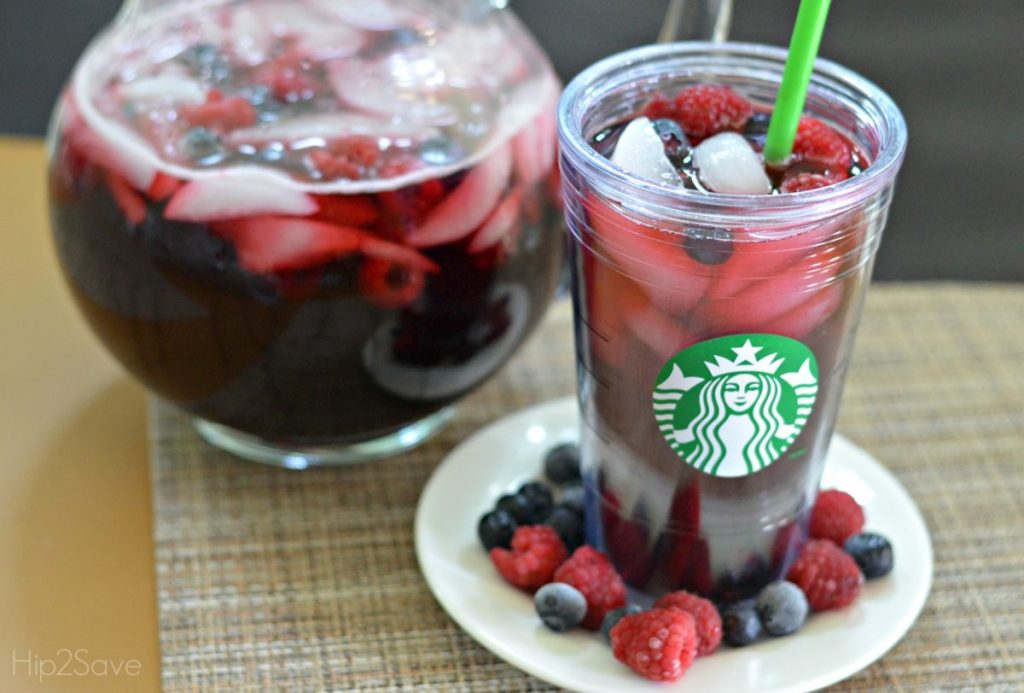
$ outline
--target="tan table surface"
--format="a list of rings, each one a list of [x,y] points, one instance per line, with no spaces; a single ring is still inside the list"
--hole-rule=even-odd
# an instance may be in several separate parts
[[[0,138],[0,335],[0,691],[153,691],[160,687],[150,491],[148,483],[145,406],[143,391],[123,375],[77,315],[59,273],[48,234],[43,145],[39,141]],[[37,677],[52,669],[55,675]]]

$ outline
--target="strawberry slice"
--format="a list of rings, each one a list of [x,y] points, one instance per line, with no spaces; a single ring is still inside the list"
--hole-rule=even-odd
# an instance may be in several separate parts
[[[834,284],[824,288],[790,311],[760,329],[765,331],[799,340],[803,339],[827,320],[841,304],[843,299],[843,286],[839,284]]]
[[[783,269],[803,259],[824,245],[835,242],[838,230],[849,223],[849,218],[845,216],[830,219],[815,227],[793,234],[790,229],[764,229],[735,243],[733,253],[727,261],[718,267],[715,277],[707,292],[708,298],[714,300],[733,296],[756,282],[778,275]],[[775,237],[786,233],[792,233],[781,238]]]
[[[696,343],[699,336],[690,326],[681,320],[668,315],[650,305],[646,310],[632,312],[623,318],[637,339],[648,347],[661,363],[675,356],[679,351]]]
[[[280,217],[253,217],[243,219],[216,222],[210,226],[214,232],[234,243],[239,263],[250,272],[259,274],[306,269],[357,252],[365,234],[358,230],[308,219]]]
[[[163,201],[169,198],[181,187],[182,181],[174,177],[162,172],[158,172],[152,183],[146,191],[146,196],[155,201]]]
[[[106,175],[107,184],[114,199],[119,208],[131,225],[136,226],[142,223],[146,216],[146,204],[144,198],[122,177],[107,170]]]
[[[372,198],[367,195],[328,194],[330,195],[315,195],[314,200],[320,209],[315,215],[316,219],[345,226],[367,227],[375,224],[380,217],[380,213]]]
[[[369,258],[361,266],[359,274],[359,284],[361,292],[372,302],[382,307],[391,309],[404,307],[413,302],[423,291],[425,284],[424,272],[383,259]]]
[[[474,254],[485,250],[502,241],[512,230],[519,217],[522,198],[522,188],[516,187],[502,200],[473,236],[468,248],[469,253]]]
[[[435,274],[440,272],[440,267],[436,262],[414,249],[384,240],[364,233],[360,245],[360,250],[369,257],[389,262],[402,267],[428,273]]]
[[[829,283],[839,271],[843,259],[841,253],[834,247],[826,247],[810,253],[803,259],[780,271],[777,275],[752,284],[730,298],[705,301],[695,312],[694,319],[718,333],[753,332],[766,325],[774,332],[773,324],[775,320],[809,299],[818,287]]]
[[[511,175],[512,157],[508,145],[502,145],[486,159],[469,172],[460,185],[432,211],[423,224],[409,235],[408,242],[416,247],[427,247],[445,244],[465,237],[485,220],[498,203],[506,189]]]
[[[512,143],[515,159],[515,172],[522,185],[533,185],[546,177],[554,165],[557,148],[554,103],[549,106],[545,106],[535,120],[529,124],[513,139]]]
[[[293,215],[302,216],[315,213],[318,209],[316,201],[305,193],[285,185],[280,177],[274,174],[252,170],[244,173],[227,173],[196,179],[184,185],[173,195],[165,211],[165,218],[181,221],[214,221],[254,215]]]
[[[682,314],[693,308],[700,300],[711,280],[712,270],[690,257],[685,251],[679,234],[672,230],[652,227],[630,218],[592,194],[584,202],[589,222],[597,241],[619,267],[635,280],[656,306],[671,313]]]
[[[649,302],[636,284],[607,262],[598,258],[588,249],[580,248],[585,286],[585,319],[588,329],[590,352],[597,363],[595,367],[619,368],[626,363],[628,342],[625,329],[626,316],[638,313],[649,306]]]

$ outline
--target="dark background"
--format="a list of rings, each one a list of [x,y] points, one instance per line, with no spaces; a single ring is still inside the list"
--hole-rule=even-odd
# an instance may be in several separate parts
[[[887,89],[904,111],[910,130],[910,144],[875,274],[882,279],[965,279],[1024,280],[1024,73],[1024,0],[834,0],[821,54],[855,69]],[[0,0],[0,133],[42,135],[56,93],[91,36],[114,16],[120,0]],[[664,0],[511,0],[511,5],[534,31],[565,78],[610,52],[654,41],[668,2]],[[797,0],[737,0],[731,38],[786,45],[797,5]]]

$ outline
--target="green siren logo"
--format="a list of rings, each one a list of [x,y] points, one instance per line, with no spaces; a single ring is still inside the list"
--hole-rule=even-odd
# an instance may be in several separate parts
[[[666,363],[658,375],[653,393],[653,407],[656,421],[670,447],[688,464],[711,475],[722,477],[738,477],[752,474],[770,465],[786,451],[803,429],[812,411],[818,391],[818,371],[816,359],[810,349],[800,342],[778,335],[750,334],[712,339],[684,349]]]

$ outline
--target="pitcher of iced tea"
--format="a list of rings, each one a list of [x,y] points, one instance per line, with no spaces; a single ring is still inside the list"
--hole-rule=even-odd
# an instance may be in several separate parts
[[[547,58],[514,15],[497,0],[130,0],[118,19],[88,47],[58,103],[50,135],[50,196],[56,249],[72,294],[92,329],[122,364],[152,392],[189,412],[207,441],[246,458],[291,467],[371,459],[407,449],[436,431],[451,416],[451,405],[497,370],[532,331],[550,300],[563,261],[553,115],[560,86]]]

